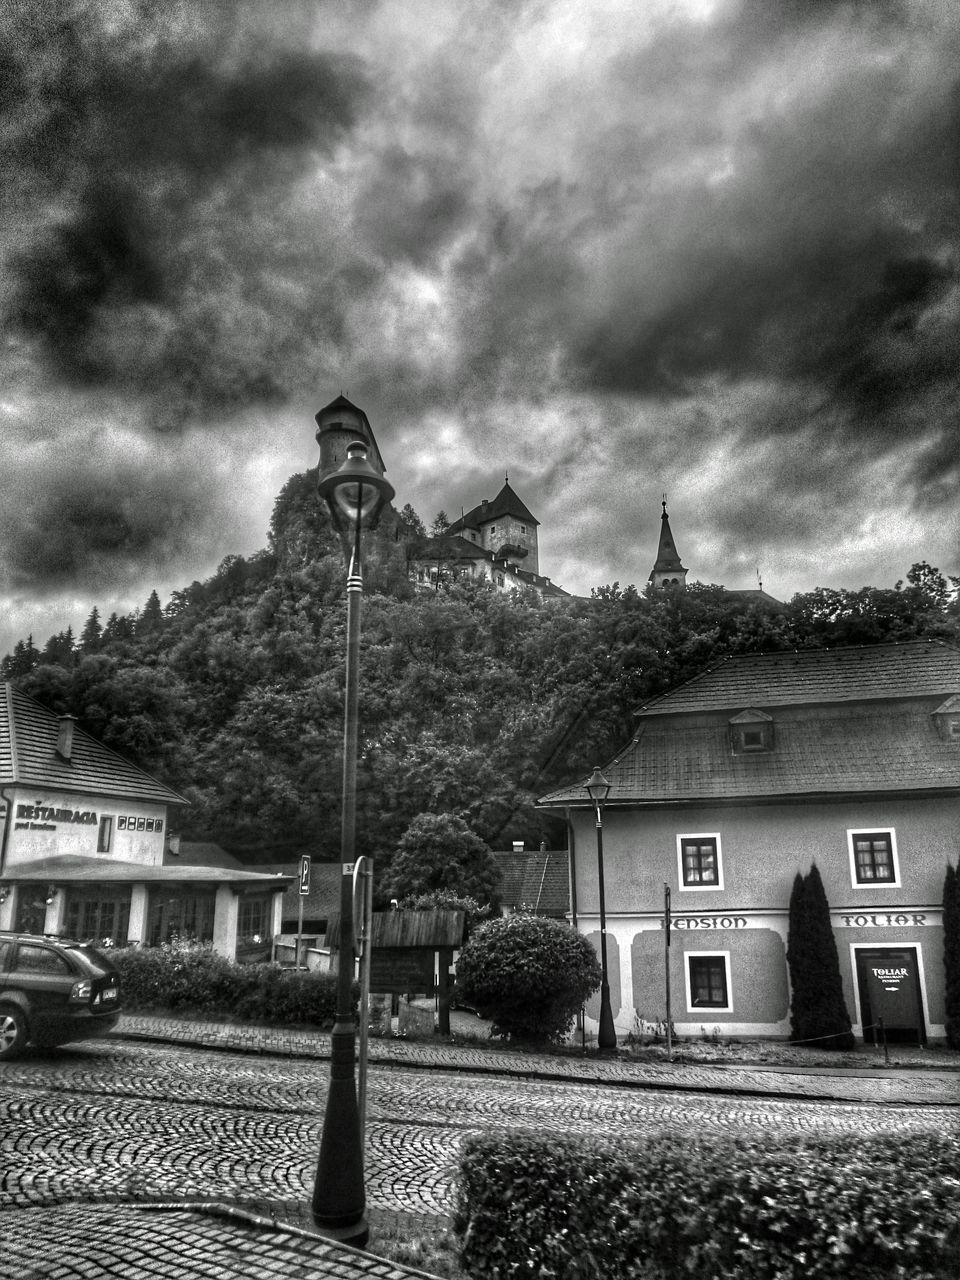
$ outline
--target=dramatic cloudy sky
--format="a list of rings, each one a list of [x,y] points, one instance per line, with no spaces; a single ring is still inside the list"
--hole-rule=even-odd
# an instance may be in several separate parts
[[[342,390],[369,412],[398,495],[428,519],[496,495],[504,473],[542,522],[542,570],[577,594],[603,582],[645,582],[655,551],[662,492],[690,578],[739,586],[763,585],[781,599],[816,586],[890,585],[920,558],[960,574],[959,369],[960,5],[936,2],[773,0],[275,0],[13,0],[0,7],[0,204],[3,478],[0,514],[0,653],[31,629],[37,643],[91,610],[126,610],[209,574],[226,554],[262,547],[274,498],[288,475],[316,464],[313,413]]]

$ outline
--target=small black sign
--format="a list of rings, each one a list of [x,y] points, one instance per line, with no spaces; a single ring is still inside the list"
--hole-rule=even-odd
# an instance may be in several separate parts
[[[370,990],[377,993],[404,993],[432,994],[434,990],[434,949],[408,948],[374,948],[371,953],[371,967]]]

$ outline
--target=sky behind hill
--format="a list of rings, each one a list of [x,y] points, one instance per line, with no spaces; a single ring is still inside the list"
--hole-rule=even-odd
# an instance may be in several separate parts
[[[452,518],[510,482],[541,522],[541,570],[576,594],[615,580],[643,585],[655,555],[662,493],[690,579],[764,588],[782,599],[817,586],[891,585],[921,558],[960,575],[958,192],[960,188],[960,6],[943,3],[571,0],[339,0],[335,3],[141,0],[53,5],[25,0],[0,12],[0,221],[4,478],[0,520],[0,653],[32,630],[36,644],[98,606],[105,618],[208,575],[225,555],[263,547],[272,503],[288,475],[316,464],[313,412],[342,391],[369,413],[398,497],[429,521],[442,506]]]

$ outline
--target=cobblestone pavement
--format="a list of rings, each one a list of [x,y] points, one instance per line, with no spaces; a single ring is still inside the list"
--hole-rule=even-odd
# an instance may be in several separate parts
[[[893,1069],[884,1067],[880,1056],[862,1068],[836,1068],[780,1067],[656,1062],[526,1053],[477,1044],[369,1039],[370,1062],[453,1071],[621,1085],[628,1087],[861,1101],[946,1105],[960,1105],[960,1070]],[[115,1034],[124,1037],[283,1057],[329,1059],[330,1037],[322,1033],[124,1015]]]
[[[260,1280],[407,1280],[427,1273],[385,1262],[379,1258],[252,1216],[215,1210],[211,1212],[189,1210],[177,1205],[144,1208],[67,1205],[5,1214],[3,1218],[4,1247],[0,1254],[1,1280],[94,1280],[97,1276],[133,1280],[229,1280],[246,1276]]]
[[[304,1234],[326,1094],[329,1039],[124,1018],[121,1032],[159,1042],[113,1037],[0,1064],[0,1205],[6,1227],[0,1277],[124,1275],[109,1262],[126,1249],[130,1277],[154,1274],[138,1258],[167,1259],[163,1274],[172,1277],[271,1275],[252,1245],[266,1237],[271,1255],[288,1258],[283,1275],[404,1276],[418,1273],[383,1263],[384,1271],[362,1270],[371,1259]],[[458,1153],[466,1133],[519,1127],[635,1138],[664,1130],[705,1131],[909,1133],[957,1127],[960,1075],[948,1072],[809,1072],[550,1058],[467,1047],[388,1041],[371,1044],[365,1176],[370,1207],[436,1217],[449,1211]],[[185,1201],[235,1205],[266,1220],[259,1224],[188,1210]],[[208,1261],[194,1271],[184,1261],[187,1255]],[[160,1201],[177,1205],[162,1213],[148,1206]]]

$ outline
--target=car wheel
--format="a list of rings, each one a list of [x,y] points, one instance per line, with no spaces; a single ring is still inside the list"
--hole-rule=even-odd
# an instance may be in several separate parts
[[[25,1016],[17,1007],[8,1005],[0,1008],[0,1060],[12,1057],[21,1051],[27,1042],[27,1025]]]

